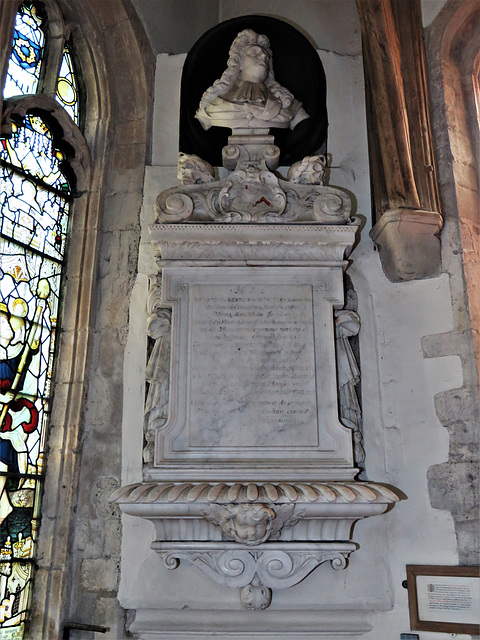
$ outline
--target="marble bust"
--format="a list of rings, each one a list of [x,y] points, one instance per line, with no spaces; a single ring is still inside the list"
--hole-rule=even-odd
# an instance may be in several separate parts
[[[231,46],[226,70],[222,75],[203,95],[195,116],[206,131],[213,126],[228,127],[234,130],[250,130],[254,129],[267,130],[271,127],[293,129],[300,122],[309,117],[298,100],[284,87],[275,81],[272,64],[272,54],[268,38],[264,35],[260,35],[249,28],[238,34]]]

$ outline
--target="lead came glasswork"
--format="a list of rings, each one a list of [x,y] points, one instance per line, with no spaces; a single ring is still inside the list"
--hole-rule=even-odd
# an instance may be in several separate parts
[[[53,148],[50,131],[46,125],[39,117],[27,115],[25,119],[26,126],[17,128],[14,137],[1,140],[0,163],[0,176],[2,180],[2,189],[0,193],[0,234],[18,241],[57,260],[61,260],[65,249],[69,203],[68,199],[69,185],[59,167],[59,152]]]
[[[38,15],[36,7],[32,2],[26,2],[20,8],[17,14],[14,31],[14,36],[12,53],[9,63],[4,91],[4,98],[20,95],[32,94],[37,91],[45,39],[42,29],[42,18]]]
[[[59,154],[53,147],[51,134],[46,124],[39,117],[26,115],[25,126],[16,126],[13,138],[1,140],[0,163],[0,294],[0,627],[0,639],[22,638],[31,590],[32,569],[39,518],[45,435],[49,401],[62,260],[65,249],[69,206],[69,184],[59,167]]]
[[[57,92],[56,99],[65,109],[69,114],[74,122],[78,124],[78,98],[77,85],[74,71],[73,64],[68,45],[65,45],[62,60],[57,87]]]
[[[22,120],[13,117],[11,135],[0,139],[0,640],[23,640],[29,615],[29,604],[32,597],[33,562],[36,551],[44,470],[44,454],[49,407],[63,258],[65,253],[71,201],[71,185],[65,174],[65,156],[55,143],[51,128],[41,115],[43,109],[52,113],[51,97],[42,95],[42,87],[39,82],[43,62],[59,71],[55,99],[77,124],[79,115],[77,81],[68,43],[60,56],[44,59],[48,12],[42,3],[28,0],[19,7],[15,22],[12,49],[3,94],[5,99],[37,93],[36,112],[25,114]]]
[[[0,141],[0,159],[42,181],[60,191],[69,192],[69,183],[60,170],[59,161],[64,158],[60,151],[53,149],[51,133],[46,124],[40,117],[28,114],[26,115],[23,128],[13,125],[14,136]]]

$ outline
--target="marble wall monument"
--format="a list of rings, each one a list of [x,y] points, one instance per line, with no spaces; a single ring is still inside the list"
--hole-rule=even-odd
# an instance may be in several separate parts
[[[233,130],[222,153],[226,177],[217,180],[213,167],[195,155],[179,154],[179,184],[159,194],[156,204],[156,223],[149,229],[160,272],[151,279],[147,329],[154,342],[147,366],[148,391],[145,414],[144,481],[120,488],[114,496],[124,512],[153,521],[157,537],[152,544],[170,570],[187,561],[220,584],[238,590],[242,607],[258,611],[269,607],[275,590],[291,588],[327,560],[334,569],[343,569],[356,546],[352,538],[355,521],[385,512],[399,497],[384,485],[356,480],[364,455],[359,428],[360,406],[354,389],[360,373],[348,339],[361,327],[355,311],[344,307],[344,273],[358,228],[347,192],[325,185],[325,157],[313,155],[291,166],[286,180],[276,173],[280,153],[269,128],[292,127],[309,116],[294,95],[275,81],[268,38],[248,29],[238,34],[232,45],[226,71],[203,95],[196,116],[204,128],[222,126]]]

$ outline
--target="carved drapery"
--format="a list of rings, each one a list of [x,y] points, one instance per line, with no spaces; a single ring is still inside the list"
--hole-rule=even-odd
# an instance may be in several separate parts
[[[146,380],[148,387],[145,404],[144,429],[145,446],[143,452],[143,456],[145,464],[152,464],[154,456],[154,438],[156,430],[166,422],[168,411],[169,371],[170,365],[170,342],[171,314],[169,310],[163,308],[161,304],[161,278],[157,275],[151,276],[147,304],[147,335],[154,342],[150,351],[146,368]]]
[[[363,435],[360,427],[361,423],[361,409],[355,388],[360,380],[360,369],[350,344],[349,339],[360,332],[360,320],[358,315],[354,310],[346,309],[336,312],[335,323],[338,387],[340,416],[342,423],[351,428],[353,432],[355,462],[360,468],[364,468],[365,452],[363,445]]]
[[[384,270],[391,281],[400,281],[436,276],[440,270],[440,243],[438,236],[442,226],[429,114],[420,0],[356,0],[362,27],[364,60],[367,92],[367,113],[369,136],[369,144],[375,225],[370,234],[378,246]]]

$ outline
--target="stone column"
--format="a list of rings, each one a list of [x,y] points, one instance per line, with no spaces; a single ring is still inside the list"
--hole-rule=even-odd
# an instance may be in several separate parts
[[[362,30],[367,99],[367,118],[374,215],[375,224],[370,235],[379,248],[383,269],[390,280],[395,282],[436,276],[440,271],[440,242],[438,235],[442,226],[429,116],[420,0],[357,0]]]

